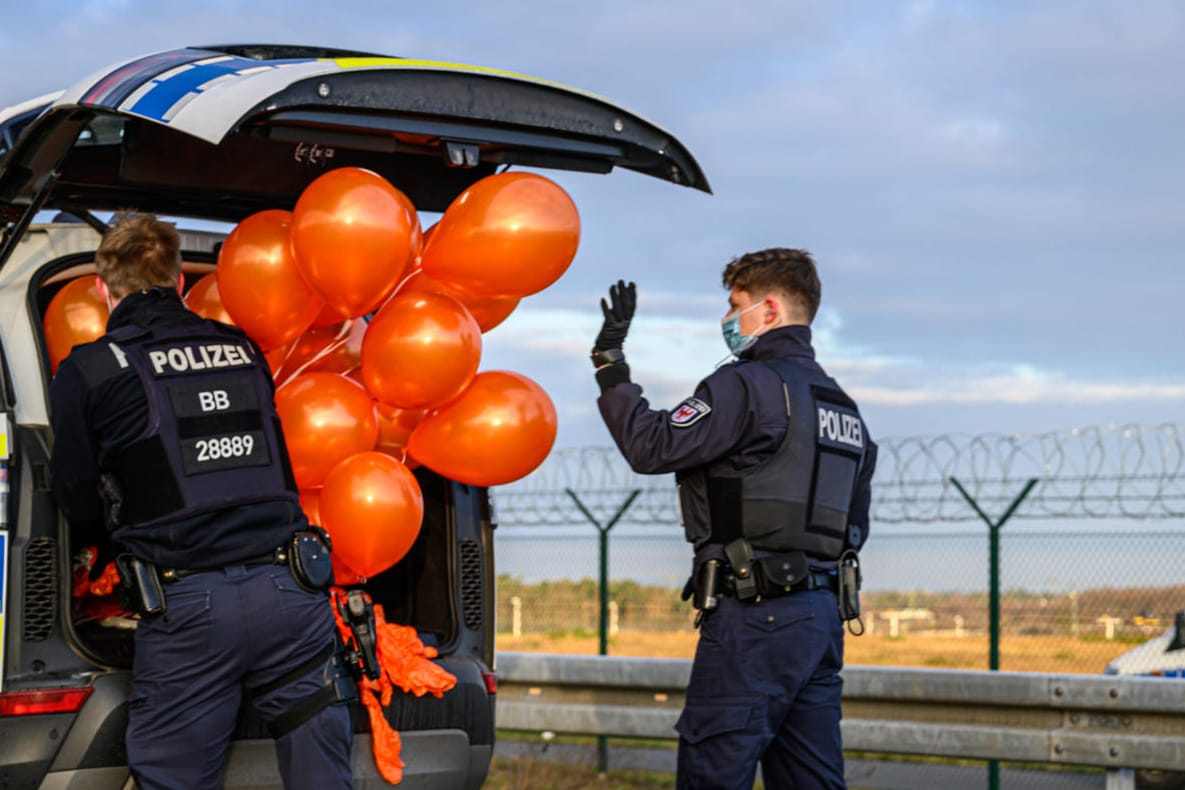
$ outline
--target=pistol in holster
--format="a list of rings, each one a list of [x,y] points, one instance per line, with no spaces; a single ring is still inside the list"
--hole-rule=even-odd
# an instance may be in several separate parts
[[[377,656],[377,634],[373,600],[364,590],[352,589],[343,595],[335,591],[334,602],[344,623],[350,628],[351,638],[345,646],[344,659],[353,669],[358,680],[363,676],[372,680],[378,680],[380,673]]]
[[[694,625],[698,628],[707,612],[718,606],[719,596],[722,591],[720,573],[721,562],[716,559],[709,559],[698,565],[695,569],[693,576],[689,578],[682,595],[683,600],[692,599],[693,606],[697,611]]]
[[[128,609],[143,616],[160,614],[166,612],[167,604],[160,576],[155,565],[125,553],[117,556],[115,562],[121,581],[121,602]]]
[[[847,624],[854,620],[859,624],[858,632],[849,624],[849,629],[855,634],[863,633],[864,628],[860,616],[860,603],[859,594],[862,583],[862,577],[858,556],[855,551],[849,549],[841,555],[837,570],[837,596],[841,619]]]

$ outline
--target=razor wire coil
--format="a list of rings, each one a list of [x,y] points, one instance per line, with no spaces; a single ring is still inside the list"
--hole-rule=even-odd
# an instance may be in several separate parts
[[[925,523],[971,521],[979,518],[950,480],[956,479],[986,512],[993,513],[1007,506],[1030,479],[1037,479],[1037,485],[1012,517],[1034,519],[1100,518],[1161,519],[1185,517],[1185,424],[1170,423],[1155,425],[1096,426],[1035,434],[942,435],[885,439],[879,442],[878,462],[873,481],[872,519],[882,523]],[[615,447],[587,447],[557,450],[530,476],[495,491],[498,519],[517,526],[586,524],[569,491],[575,494],[594,516],[603,520],[615,513],[633,490],[641,491],[620,522],[640,525],[671,524],[680,522],[673,475],[641,475],[633,472]]]

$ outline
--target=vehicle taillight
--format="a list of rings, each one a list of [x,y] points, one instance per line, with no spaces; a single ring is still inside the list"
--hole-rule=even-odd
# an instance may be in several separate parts
[[[44,690],[0,693],[0,716],[20,716],[78,712],[93,691],[93,687],[50,689]]]
[[[484,681],[486,690],[488,694],[493,695],[497,693],[497,683],[496,674],[492,671],[486,670],[482,670],[481,674]]]

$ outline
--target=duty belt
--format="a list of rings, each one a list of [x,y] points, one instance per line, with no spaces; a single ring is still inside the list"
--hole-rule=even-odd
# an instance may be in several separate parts
[[[769,582],[763,578],[757,581],[757,592],[759,597],[768,598],[775,598],[805,590],[826,589],[835,592],[837,587],[837,577],[834,572],[822,571],[810,571],[800,580],[790,585],[779,585]],[[729,570],[724,576],[723,594],[737,597],[737,577]]]
[[[159,573],[162,580],[167,583],[174,582],[186,577],[202,573],[219,572],[228,567],[254,567],[263,565],[286,564],[288,560],[287,555],[287,545],[283,545],[267,553],[240,561],[228,563],[224,566],[203,568],[185,569],[174,568],[160,569]]]

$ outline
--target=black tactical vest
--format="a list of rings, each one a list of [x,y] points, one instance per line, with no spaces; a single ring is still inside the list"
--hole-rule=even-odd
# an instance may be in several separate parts
[[[785,438],[773,456],[753,467],[737,472],[724,461],[678,475],[680,505],[687,539],[699,548],[708,543],[726,544],[739,537],[745,537],[754,549],[776,552],[799,550],[822,560],[837,559],[844,549],[848,528],[848,513],[868,440],[856,405],[833,380],[815,368],[785,359],[759,362],[777,372],[782,379],[789,424]],[[848,542],[858,546],[863,539]]]
[[[147,428],[135,441],[111,453],[103,462],[102,493],[107,505],[109,527],[162,532],[162,542],[173,543],[164,534],[173,522],[213,511],[268,501],[286,500],[298,507],[298,498],[273,401],[268,367],[241,331],[209,320],[193,326],[149,330],[138,326],[121,326],[90,346],[87,354],[113,354],[120,368],[132,367],[143,384],[148,406]]]

